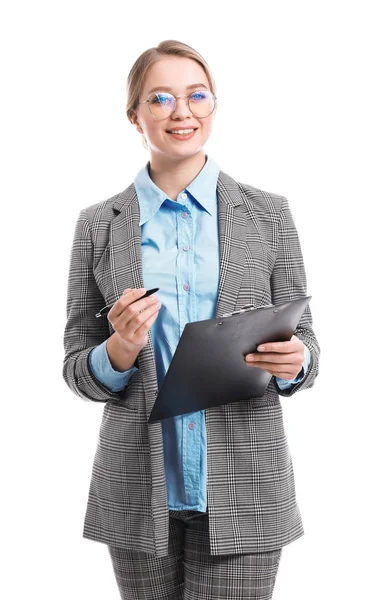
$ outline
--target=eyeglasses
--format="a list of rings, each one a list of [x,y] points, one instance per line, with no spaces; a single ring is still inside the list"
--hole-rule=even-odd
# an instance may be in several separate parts
[[[194,92],[188,95],[176,96],[176,97],[169,93],[163,92],[154,93],[146,100],[138,104],[148,103],[149,112],[155,119],[160,120],[169,117],[176,109],[177,103],[175,98],[186,98],[187,106],[194,116],[198,118],[206,118],[212,113],[215,107],[216,96],[212,92],[203,90]]]

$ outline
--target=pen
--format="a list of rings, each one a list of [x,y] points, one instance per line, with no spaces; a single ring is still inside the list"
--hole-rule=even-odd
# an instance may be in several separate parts
[[[97,313],[95,315],[96,319],[97,318],[101,317],[107,314],[113,306],[114,304],[110,305],[108,305],[103,308]],[[154,289],[147,290],[145,294],[136,300],[138,300],[147,297],[158,291],[161,288],[152,288]]]

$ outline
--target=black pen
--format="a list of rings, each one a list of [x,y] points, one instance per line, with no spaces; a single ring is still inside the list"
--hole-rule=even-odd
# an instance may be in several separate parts
[[[108,305],[103,308],[97,313],[95,315],[96,319],[107,314],[113,306],[114,304],[110,305]],[[152,288],[154,289],[147,290],[145,294],[136,300],[135,299],[135,303],[136,301],[149,296],[158,291],[161,288]]]

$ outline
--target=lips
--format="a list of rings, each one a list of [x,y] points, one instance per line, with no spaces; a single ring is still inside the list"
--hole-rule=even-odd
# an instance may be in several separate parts
[[[165,130],[169,133],[174,132],[172,131],[182,130],[193,129],[194,131],[198,129],[197,127],[176,127],[178,128],[174,128],[171,130]]]
[[[191,139],[196,135],[197,129],[193,129],[190,133],[184,134],[179,134],[173,133],[168,131],[167,133],[169,134],[172,140],[183,141],[187,141]]]

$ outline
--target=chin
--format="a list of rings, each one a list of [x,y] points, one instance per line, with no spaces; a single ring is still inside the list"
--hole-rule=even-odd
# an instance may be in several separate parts
[[[162,153],[167,155],[169,157],[176,157],[181,158],[191,157],[203,150],[203,147],[199,144],[194,146],[186,148],[177,148],[179,149],[167,148],[163,150],[162,149]]]

